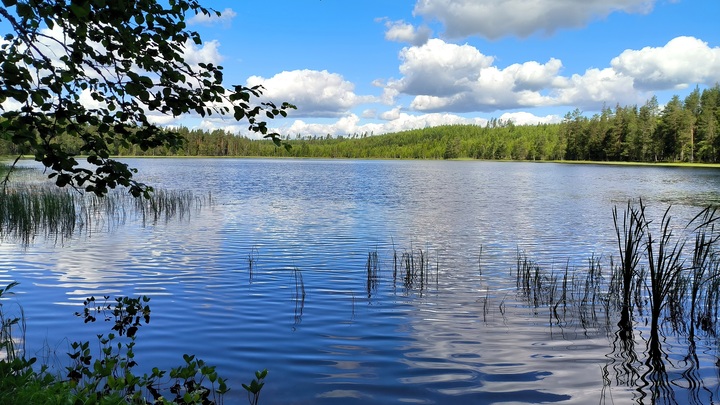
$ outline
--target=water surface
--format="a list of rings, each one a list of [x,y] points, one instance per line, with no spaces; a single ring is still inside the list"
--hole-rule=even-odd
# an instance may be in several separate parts
[[[613,320],[553,322],[547,309],[530,306],[517,292],[515,272],[518,250],[548,269],[583,268],[592,254],[606,262],[617,250],[611,208],[642,199],[650,215],[659,218],[669,205],[679,225],[708,205],[720,202],[720,171],[709,169],[491,162],[219,159],[129,159],[143,181],[163,189],[189,189],[201,196],[211,193],[215,203],[183,220],[145,226],[130,218],[124,225],[73,237],[60,244],[38,241],[27,249],[10,241],[0,242],[0,282],[19,281],[17,302],[23,306],[28,324],[27,351],[51,362],[60,362],[73,340],[92,340],[96,330],[71,315],[88,295],[149,295],[153,312],[151,323],[141,328],[137,352],[141,368],[179,366],[183,353],[192,353],[215,365],[233,388],[226,403],[245,403],[240,384],[249,382],[255,370],[267,368],[270,373],[261,396],[261,404],[480,403],[643,403],[644,390],[603,373],[620,363],[613,341]],[[687,389],[682,339],[669,335],[665,347],[674,363],[668,368],[677,403],[702,403],[718,396],[717,344],[710,337],[698,343],[700,388]],[[395,274],[394,255],[411,254],[416,258],[421,250],[429,264],[424,279],[410,283]],[[368,255],[377,252],[377,273],[368,278]]]

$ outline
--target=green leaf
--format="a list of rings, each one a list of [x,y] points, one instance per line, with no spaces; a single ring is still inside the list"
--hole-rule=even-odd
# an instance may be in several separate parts
[[[234,118],[238,121],[242,120],[245,116],[245,112],[241,107],[235,106],[234,109]]]
[[[86,2],[83,6],[76,4],[74,1],[70,6],[71,11],[76,17],[80,18],[84,18],[88,16],[90,12],[90,4]]]
[[[150,77],[144,76],[140,76],[139,79],[140,83],[146,87],[146,88],[150,88],[154,85],[152,80]]]
[[[29,19],[33,17],[34,15],[33,9],[27,4],[23,3],[19,3],[16,7],[16,11],[19,17]]]
[[[42,94],[39,93],[41,92],[33,92],[32,95],[32,99],[33,103],[39,106],[41,106],[44,102],[44,98]]]

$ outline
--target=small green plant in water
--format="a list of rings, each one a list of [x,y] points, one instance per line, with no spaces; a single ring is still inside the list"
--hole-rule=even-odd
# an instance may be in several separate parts
[[[243,388],[247,391],[249,403],[252,405],[257,405],[259,400],[260,392],[265,384],[264,380],[268,373],[267,368],[262,371],[256,371],[255,376],[256,378],[251,381],[250,385],[242,384]]]
[[[8,316],[3,306],[3,301],[0,300],[0,359],[13,360],[19,357],[22,357],[22,349],[16,346],[14,330],[18,328],[24,330],[24,324],[22,316]],[[2,298],[14,294],[10,290],[17,286],[18,282],[12,282],[4,288],[0,288],[0,298]]]

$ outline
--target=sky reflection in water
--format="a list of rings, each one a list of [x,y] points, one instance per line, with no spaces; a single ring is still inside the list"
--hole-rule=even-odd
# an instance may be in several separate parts
[[[183,353],[192,353],[217,366],[233,387],[229,402],[244,401],[240,387],[257,368],[271,370],[261,400],[262,404],[317,403],[538,403],[650,403],[653,388],[644,360],[646,329],[638,324],[632,345],[615,339],[615,319],[568,316],[559,321],[547,307],[533,308],[516,291],[517,250],[523,251],[546,270],[560,272],[568,265],[586,270],[588,257],[596,255],[608,270],[610,255],[616,255],[611,209],[641,197],[656,217],[671,203],[679,225],[697,213],[705,203],[720,201],[720,171],[706,170],[489,162],[458,162],[164,159],[131,161],[150,184],[169,189],[189,189],[198,194],[211,192],[217,204],[183,220],[143,227],[132,220],[107,232],[79,235],[60,246],[39,242],[26,249],[7,241],[0,244],[0,279],[20,281],[18,300],[28,317],[28,349],[44,358],[63,357],[69,341],[91,339],[95,331],[71,315],[87,295],[151,295],[152,321],[142,332],[137,351],[141,366],[176,367]],[[716,345],[712,339],[699,339],[694,358],[683,341],[669,334],[662,348],[668,355],[665,389],[676,397],[666,403],[704,403],[717,397]],[[411,285],[395,272],[394,255],[417,254],[421,249],[429,262],[424,279]],[[368,283],[368,253],[377,252],[377,272]],[[297,283],[298,272],[303,279],[304,299]]]

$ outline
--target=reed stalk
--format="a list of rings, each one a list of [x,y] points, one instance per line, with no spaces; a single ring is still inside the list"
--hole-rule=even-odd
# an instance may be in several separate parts
[[[648,228],[646,234],[646,244],[648,263],[650,314],[651,318],[650,323],[649,356],[653,358],[661,356],[659,328],[662,310],[668,303],[667,299],[676,285],[683,270],[684,262],[682,254],[685,244],[684,239],[676,239],[671,225],[670,206],[663,215],[660,226],[660,237],[656,240]]]
[[[295,306],[294,313],[294,327],[297,327],[302,321],[302,319],[306,294],[302,273],[296,266],[293,270],[295,285],[295,293],[294,302]]]
[[[622,218],[622,226],[620,225],[617,207],[613,207],[613,220],[616,232],[619,255],[621,261],[617,276],[614,280],[619,280],[621,285],[621,315],[618,324],[622,330],[628,330],[632,328],[631,314],[632,310],[632,294],[638,274],[636,270],[645,246],[643,242],[647,228],[648,223],[645,216],[645,207],[641,199],[638,207],[633,207],[629,201]]]
[[[377,288],[379,267],[378,264],[378,255],[377,250],[368,252],[368,257],[366,266],[367,272],[367,290],[368,298],[371,298],[372,294]]]
[[[254,247],[251,247],[250,251],[247,257],[249,281],[252,282],[255,267],[257,264],[259,256],[259,250],[256,246],[252,246]]]

